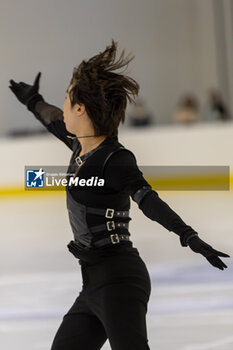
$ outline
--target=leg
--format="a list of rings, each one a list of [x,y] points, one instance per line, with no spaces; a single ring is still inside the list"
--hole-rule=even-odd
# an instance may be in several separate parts
[[[84,299],[81,292],[81,296],[78,297],[73,305],[67,314],[63,318],[63,320],[56,334],[52,345],[51,350],[97,350],[101,349],[107,338],[106,333],[102,324],[98,318],[87,309]]]
[[[123,284],[112,284],[114,285],[104,287],[96,296],[100,301],[97,314],[99,314],[107,334],[112,350],[149,350],[147,335],[146,323],[147,303],[149,299],[148,295],[141,291],[135,286]]]
[[[55,336],[52,346],[51,350],[97,350],[101,349],[107,338],[105,331],[101,323],[96,316],[84,314],[80,314],[74,315],[68,315],[64,316],[63,320]]]

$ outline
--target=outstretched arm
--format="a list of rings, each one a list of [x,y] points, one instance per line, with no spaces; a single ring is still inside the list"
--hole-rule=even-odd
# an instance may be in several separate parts
[[[227,267],[221,260],[218,256],[225,257],[229,257],[229,255],[214,249],[208,244],[199,238],[197,232],[193,230],[191,226],[185,224],[181,217],[174,212],[163,200],[159,198],[157,192],[151,190],[149,194],[145,195],[142,200],[139,204],[139,208],[142,210],[145,215],[156,221],[160,223],[169,230],[179,235],[181,244],[183,246],[189,246],[194,252],[202,254],[212,265],[222,270]]]
[[[50,132],[62,141],[72,150],[73,138],[74,140],[75,136],[67,131],[63,119],[63,111],[57,107],[47,103],[39,92],[39,82],[41,74],[39,71],[32,86],[23,82],[17,83],[13,80],[10,80],[11,86],[8,86],[16,96],[18,100],[22,103],[27,106],[28,110],[30,110],[34,115],[46,128]]]
[[[214,249],[209,245],[198,237],[198,233],[190,226],[185,223],[177,213],[170,208],[168,204],[163,201],[144,178],[142,173],[139,169],[137,165],[136,159],[133,153],[125,149],[113,155],[106,167],[106,173],[108,170],[113,188],[120,191],[126,191],[138,205],[138,206],[147,217],[157,222],[167,229],[179,235],[181,246],[189,246],[194,252],[202,254],[212,265],[222,270],[227,267],[217,256],[228,257],[230,256]]]
[[[47,130],[55,136],[62,141],[72,150],[73,140],[76,136],[67,131],[65,124],[63,120],[63,111],[57,107],[45,102],[42,96],[38,94],[34,97],[35,98],[28,103],[28,108],[41,123],[45,126]]]

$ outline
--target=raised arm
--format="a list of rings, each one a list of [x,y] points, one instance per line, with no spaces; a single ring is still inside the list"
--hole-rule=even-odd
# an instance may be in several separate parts
[[[57,107],[50,104],[46,102],[41,94],[39,94],[39,81],[41,74],[39,71],[32,86],[23,82],[17,83],[13,80],[10,80],[11,85],[9,87],[15,95],[20,102],[27,106],[28,110],[30,110],[34,115],[46,128],[50,132],[55,136],[62,141],[72,150],[73,140],[75,136],[66,130],[65,124],[63,120],[63,111]]]
[[[179,235],[181,245],[184,247],[189,246],[194,252],[202,254],[212,265],[222,270],[227,267],[217,256],[230,257],[227,254],[217,251],[198,237],[198,233],[190,226],[185,223],[177,213],[170,208],[168,204],[164,202],[148,183],[143,176],[137,165],[136,159],[133,153],[125,149],[113,154],[106,166],[105,173],[105,177],[110,179],[111,186],[116,190],[123,191],[129,194],[138,205],[138,206],[147,217],[154,221],[156,221],[168,230],[173,232]]]

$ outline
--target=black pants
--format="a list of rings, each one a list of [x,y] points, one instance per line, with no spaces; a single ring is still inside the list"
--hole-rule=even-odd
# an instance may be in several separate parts
[[[146,322],[147,304],[149,300],[151,289],[151,283],[148,271],[136,248],[132,248],[130,252],[123,252],[115,256],[107,257],[101,261],[90,266],[81,265],[81,269],[83,281],[83,287],[73,305],[65,315],[61,324],[55,336],[51,350],[100,350],[108,337],[112,350],[149,350],[147,335]]]

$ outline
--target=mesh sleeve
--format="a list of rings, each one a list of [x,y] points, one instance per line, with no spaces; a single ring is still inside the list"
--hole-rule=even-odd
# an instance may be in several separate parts
[[[39,100],[35,105],[34,111],[36,115],[37,119],[38,119],[46,126],[50,124],[52,122],[59,121],[63,121],[63,113],[61,109],[45,102],[46,101]]]
[[[63,120],[63,111],[57,107],[50,104],[46,102],[41,95],[37,94],[34,98],[30,100],[30,105],[29,103],[28,108],[41,123],[45,126],[47,130],[55,136],[62,141],[72,150],[73,148],[73,141],[76,137],[75,135],[70,133],[66,128],[65,124]]]

